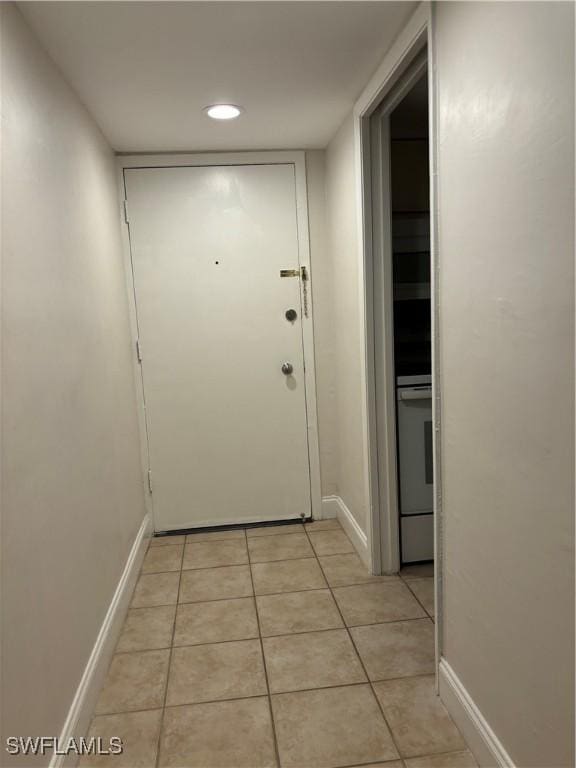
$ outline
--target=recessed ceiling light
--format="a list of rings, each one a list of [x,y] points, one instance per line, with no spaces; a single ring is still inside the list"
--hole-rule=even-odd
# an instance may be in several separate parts
[[[214,104],[216,105],[211,105],[205,108],[206,113],[210,118],[218,120],[229,120],[237,118],[243,110],[238,106],[230,104]]]

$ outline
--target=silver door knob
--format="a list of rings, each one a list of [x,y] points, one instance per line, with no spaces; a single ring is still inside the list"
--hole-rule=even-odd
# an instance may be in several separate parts
[[[286,362],[282,364],[282,368],[281,369],[283,373],[287,376],[292,374],[293,372],[293,366],[290,362]]]

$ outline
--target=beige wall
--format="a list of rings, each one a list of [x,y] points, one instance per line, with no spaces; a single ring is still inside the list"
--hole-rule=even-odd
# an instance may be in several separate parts
[[[362,371],[364,360],[361,338],[361,312],[359,302],[359,256],[357,200],[356,196],[353,122],[350,114],[326,150],[326,185],[328,240],[333,281],[333,326],[335,350],[333,379],[336,392],[335,440],[336,444],[336,484],[338,493],[363,531],[366,531],[368,502],[367,498],[365,448],[362,405],[363,399],[363,386]]]
[[[323,497],[336,495],[337,489],[336,396],[333,271],[327,237],[325,174],[325,151],[306,151],[306,163],[312,278],[312,287],[314,307],[314,325],[317,403],[321,473],[321,489]]]
[[[42,51],[13,5],[2,3],[2,634],[2,734],[58,736],[144,514],[126,294],[119,240],[119,214],[113,155],[92,120]]]
[[[442,433],[445,571],[444,655],[518,766],[573,766],[571,739],[573,732],[574,585],[573,564],[574,229],[573,5],[561,3],[440,3],[435,7],[439,126],[440,326],[443,429]]]

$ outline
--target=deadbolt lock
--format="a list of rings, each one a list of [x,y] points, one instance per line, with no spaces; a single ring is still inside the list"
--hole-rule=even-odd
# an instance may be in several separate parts
[[[285,312],[285,316],[288,321],[290,322],[294,322],[297,318],[297,313],[295,309],[290,308]]]

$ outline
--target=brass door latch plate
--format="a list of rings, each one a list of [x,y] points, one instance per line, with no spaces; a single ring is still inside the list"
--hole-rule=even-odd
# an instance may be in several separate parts
[[[302,266],[301,268],[297,269],[284,269],[280,270],[280,277],[301,277],[304,281],[308,280],[308,274],[306,266]]]

